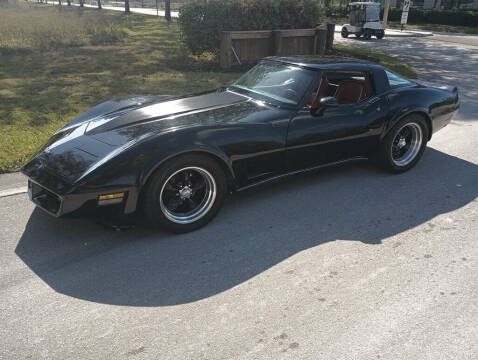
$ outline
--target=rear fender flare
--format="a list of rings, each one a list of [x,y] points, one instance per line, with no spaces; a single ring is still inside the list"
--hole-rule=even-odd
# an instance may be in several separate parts
[[[425,120],[428,127],[428,141],[431,139],[433,131],[433,123],[431,118],[427,109],[420,107],[415,107],[413,108],[408,108],[401,111],[390,119],[387,125],[386,130],[383,135],[382,139],[388,134],[395,124],[404,118],[412,114],[416,114],[422,116]]]

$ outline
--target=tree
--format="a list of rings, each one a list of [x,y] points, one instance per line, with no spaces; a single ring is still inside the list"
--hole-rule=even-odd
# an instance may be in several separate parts
[[[98,9],[102,9],[101,0],[97,0]]]
[[[167,21],[171,21],[171,4],[170,0],[165,0],[165,18]]]
[[[129,14],[130,12],[130,7],[129,0],[125,0],[125,13]]]
[[[71,0],[67,0],[67,5],[70,6],[71,6]]]
[[[385,30],[387,28],[388,16],[389,9],[390,5],[390,0],[385,0],[383,15],[383,18],[382,25]]]
[[[84,6],[84,0],[79,0],[79,4],[81,8],[82,7]]]

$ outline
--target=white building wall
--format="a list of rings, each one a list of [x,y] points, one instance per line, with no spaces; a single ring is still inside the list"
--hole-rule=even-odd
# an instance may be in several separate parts
[[[461,8],[474,9],[478,9],[478,0],[474,0],[473,2],[468,4],[464,4],[460,6]]]

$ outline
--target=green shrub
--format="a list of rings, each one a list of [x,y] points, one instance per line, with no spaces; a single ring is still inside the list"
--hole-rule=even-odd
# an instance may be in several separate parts
[[[478,26],[478,11],[462,10],[452,10],[430,9],[410,8],[408,19],[408,23],[413,24],[435,24],[459,26],[465,26],[474,27]],[[398,8],[391,8],[389,12],[388,21],[400,21],[401,19],[402,9]]]
[[[181,8],[179,14],[179,22],[181,29],[182,38],[193,54],[200,54],[204,52],[217,52],[220,45],[220,36],[222,31],[235,30],[260,30],[306,28],[312,27],[319,23],[320,12],[318,2],[313,0],[217,0],[205,3],[197,1],[189,3]]]

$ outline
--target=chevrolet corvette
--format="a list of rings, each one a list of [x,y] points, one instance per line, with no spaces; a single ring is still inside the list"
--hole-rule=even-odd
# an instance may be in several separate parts
[[[97,208],[118,208],[120,214],[131,214],[141,209],[151,222],[173,232],[188,232],[204,226],[216,215],[229,192],[242,190],[277,179],[353,160],[369,159],[389,172],[401,173],[411,169],[419,160],[433,134],[448,124],[459,106],[458,91],[454,86],[431,84],[406,79],[376,64],[331,57],[269,57],[264,59],[228,87],[205,93],[184,96],[156,95],[133,96],[103,102],[77,117],[55,133],[47,143],[22,169],[28,180],[28,195],[36,205],[54,216],[60,216],[89,206]]]

